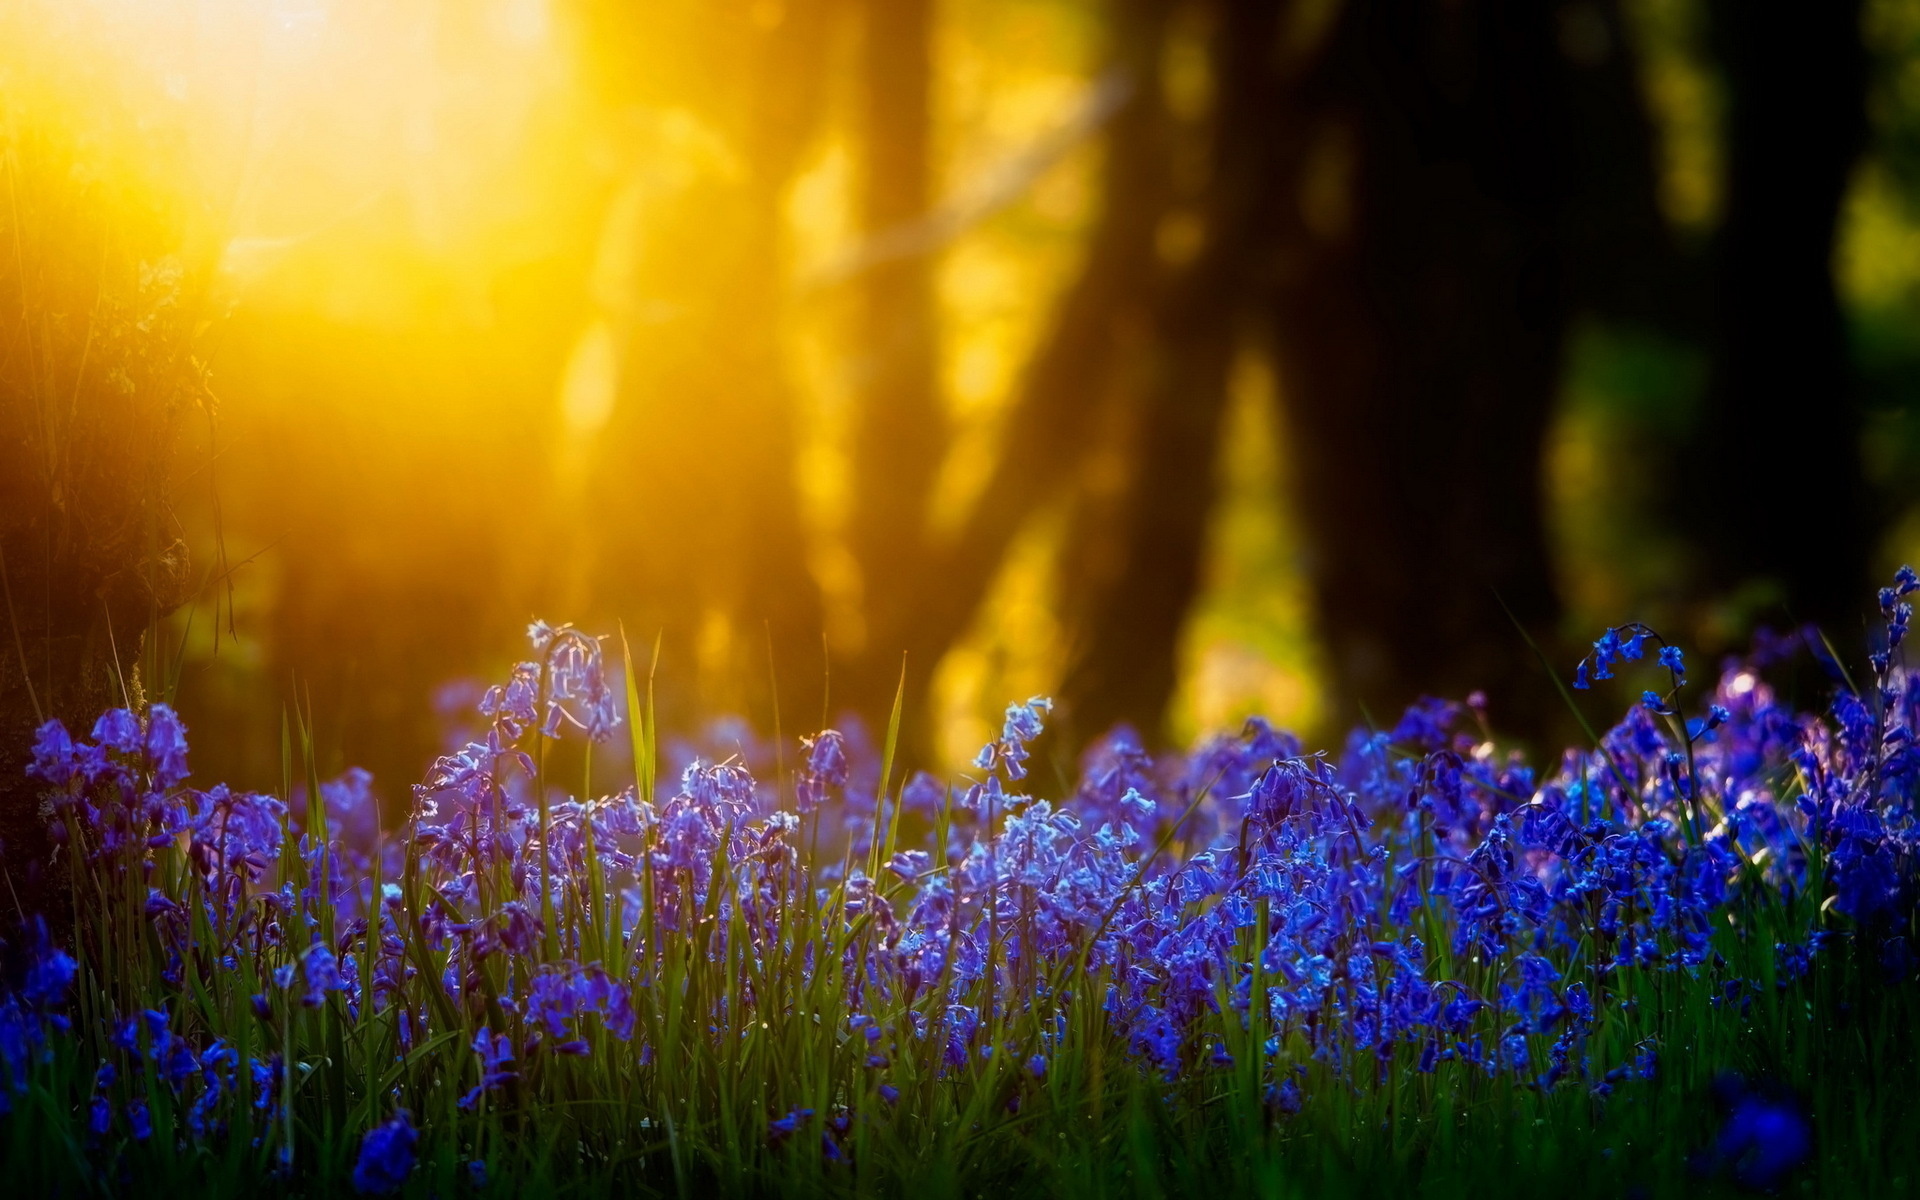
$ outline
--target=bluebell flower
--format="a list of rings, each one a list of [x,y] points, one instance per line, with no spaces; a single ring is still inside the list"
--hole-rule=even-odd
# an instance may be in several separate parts
[[[368,1194],[389,1194],[399,1189],[413,1169],[418,1137],[406,1109],[398,1109],[391,1119],[368,1130],[364,1136],[352,1175],[352,1184],[357,1191]]]
[[[1659,664],[1680,676],[1684,676],[1686,672],[1682,651],[1678,646],[1668,645],[1661,648],[1658,658]]]
[[[1812,1131],[1803,1113],[1790,1101],[1747,1092],[1738,1081],[1722,1082],[1722,1089],[1735,1094],[1714,1146],[1719,1160],[1740,1185],[1757,1190],[1773,1190],[1812,1155]]]
[[[138,1043],[139,1021],[135,1018],[126,1018],[113,1024],[108,1036],[109,1045],[130,1054],[137,1054],[139,1050]]]
[[[143,748],[144,737],[137,718],[129,709],[117,708],[109,710],[98,719],[91,733],[91,740],[108,750],[124,755],[139,754]]]
[[[785,1116],[769,1121],[769,1141],[775,1145],[782,1143],[798,1129],[799,1125],[812,1117],[815,1110],[808,1108],[796,1108],[791,1110]]]
[[[337,959],[331,949],[322,942],[314,942],[304,954],[301,960],[305,991],[301,1003],[307,1007],[316,1008],[324,1004],[326,992],[342,990],[344,986]]]
[[[74,745],[63,723],[56,719],[47,721],[38,728],[33,745],[28,775],[62,789],[72,780],[76,767],[74,760]]]
[[[188,776],[186,729],[175,712],[168,705],[156,703],[149,707],[144,748],[155,788],[164,791],[178,786]]]
[[[481,1058],[482,1076],[480,1083],[464,1095],[457,1104],[462,1109],[471,1111],[485,1092],[501,1088],[518,1077],[513,1067],[514,1057],[511,1039],[504,1033],[496,1034],[483,1027],[475,1036],[471,1044],[474,1051]]]
[[[922,850],[903,850],[896,853],[887,865],[887,869],[903,879],[910,880],[917,877],[928,869],[930,858],[927,852]]]
[[[61,999],[71,985],[77,971],[77,962],[64,951],[57,948],[45,947],[29,968],[23,992],[29,1003],[41,1008],[50,1005]]]
[[[1265,1095],[1266,1103],[1275,1110],[1286,1115],[1298,1114],[1304,1106],[1304,1097],[1296,1080],[1290,1076],[1275,1085],[1269,1085]]]
[[[809,813],[829,799],[832,790],[846,786],[849,774],[849,763],[845,737],[838,731],[829,729],[801,740],[807,753],[806,764],[797,787],[798,810],[803,814]]]
[[[930,819],[938,816],[947,794],[947,788],[929,772],[922,770],[914,773],[902,790],[902,802],[905,810]]]

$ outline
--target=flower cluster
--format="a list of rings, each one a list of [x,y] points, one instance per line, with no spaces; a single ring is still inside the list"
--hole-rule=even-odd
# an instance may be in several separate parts
[[[1771,949],[1775,981],[1786,987],[1840,933],[1868,943],[1893,975],[1914,974],[1907,934],[1920,900],[1920,682],[1899,661],[1919,577],[1906,570],[1880,598],[1887,623],[1867,694],[1839,693],[1827,719],[1786,706],[1751,662],[1728,662],[1689,718],[1683,653],[1639,623],[1606,630],[1575,677],[1586,688],[1654,648],[1669,686],[1646,695],[1590,749],[1568,751],[1546,770],[1493,747],[1477,705],[1423,700],[1388,731],[1355,732],[1339,755],[1313,754],[1262,721],[1159,760],[1123,729],[1092,747],[1075,790],[1057,800],[1021,794],[1051,706],[1043,697],[1014,705],[959,787],[920,772],[886,797],[859,731],[816,733],[793,777],[762,786],[740,758],[691,758],[671,788],[645,781],[607,796],[569,796],[541,776],[543,738],[605,738],[618,722],[599,641],[566,627],[532,626],[535,654],[479,701],[486,734],[432,764],[399,828],[381,831],[371,780],[360,772],[324,785],[303,833],[280,798],[186,787],[185,729],[166,707],[107,713],[84,741],[52,722],[40,731],[32,764],[70,851],[101,895],[136,895],[138,909],[81,922],[73,954],[41,938],[20,981],[0,992],[0,1106],[35,1084],[81,962],[104,963],[125,944],[149,951],[169,1005],[99,982],[90,1011],[118,1013],[79,1103],[95,1139],[153,1137],[156,1101],[173,1107],[163,1129],[184,1145],[214,1144],[242,1127],[293,1168],[297,1080],[339,1049],[296,1059],[295,1035],[390,1055],[352,1175],[356,1188],[382,1194],[410,1177],[420,1136],[407,1113],[529,1110],[588,1068],[670,1087],[689,1061],[740,1063],[795,1023],[850,1075],[825,1093],[762,1086],[756,1136],[770,1148],[819,1137],[828,1160],[853,1153],[855,1121],[886,1119],[909,1087],[998,1080],[997,1104],[1046,1086],[1077,1039],[1104,1038],[1149,1080],[1242,1071],[1281,1121],[1328,1081],[1359,1090],[1400,1075],[1506,1079],[1530,1089],[1580,1088],[1598,1099],[1658,1069],[1660,1044],[1602,1038],[1640,979],[1717,970],[1730,907],[1750,887],[1787,899],[1823,889],[1837,927],[1816,923]],[[1742,1171],[1772,1178],[1755,1141],[1783,1119],[1755,1103],[1737,1111],[1720,1151]],[[836,804],[866,829],[820,857],[807,838]],[[250,1029],[242,1040],[208,1016],[229,986]],[[447,1042],[459,1065],[417,1073],[412,1054]],[[1754,982],[1729,978],[1723,998],[1740,1003]]]

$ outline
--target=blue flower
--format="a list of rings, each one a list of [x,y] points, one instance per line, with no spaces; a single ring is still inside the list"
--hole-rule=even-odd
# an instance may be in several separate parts
[[[1686,670],[1681,649],[1677,646],[1667,645],[1660,650],[1658,658],[1659,664],[1677,675],[1684,677]]]
[[[148,714],[145,750],[155,787],[164,791],[175,787],[188,776],[186,729],[175,712],[168,705],[156,703],[150,707]]]
[[[769,1121],[769,1141],[776,1145],[782,1143],[796,1131],[800,1124],[812,1117],[814,1110],[807,1108],[795,1108],[783,1117]]]
[[[517,1078],[517,1072],[513,1069],[514,1055],[511,1039],[504,1033],[496,1034],[483,1027],[474,1037],[471,1048],[481,1057],[482,1075],[480,1083],[461,1098],[457,1105],[463,1110],[471,1111],[484,1093],[501,1087]]]
[[[1803,1114],[1789,1102],[1748,1093],[1735,1100],[1718,1136],[1716,1147],[1721,1162],[1731,1170],[1736,1181],[1744,1187],[1771,1191],[1811,1156],[1812,1132]]]
[[[35,1006],[44,1007],[59,1000],[71,985],[77,971],[77,962],[64,951],[56,948],[47,948],[29,968],[24,989],[26,999]]]
[[[47,721],[38,728],[32,750],[32,759],[28,769],[28,775],[58,787],[65,787],[75,772],[75,750],[70,736],[64,725],[58,719]]]
[[[1265,1098],[1268,1105],[1283,1114],[1290,1115],[1299,1113],[1304,1105],[1304,1098],[1298,1084],[1291,1076],[1276,1085],[1270,1085],[1267,1089]]]
[[[352,1177],[353,1185],[358,1192],[374,1194],[391,1194],[404,1183],[414,1166],[418,1137],[406,1109],[399,1109],[391,1119],[371,1129],[364,1135]]]
[[[315,942],[302,957],[303,976],[306,987],[302,1000],[303,1005],[312,1008],[320,1007],[325,1002],[325,992],[342,990],[344,986],[337,959],[330,948],[323,943]]]
[[[801,738],[807,753],[807,763],[797,787],[798,809],[803,814],[809,813],[829,799],[831,789],[845,786],[849,776],[849,762],[845,738],[839,731],[827,729],[811,737]]]
[[[930,772],[916,771],[903,790],[902,801],[906,810],[930,818],[936,817],[942,808],[947,792],[945,787]]]
[[[98,719],[92,731],[91,739],[105,749],[126,755],[132,755],[140,752],[144,741],[137,717],[128,709],[119,708],[109,710]]]

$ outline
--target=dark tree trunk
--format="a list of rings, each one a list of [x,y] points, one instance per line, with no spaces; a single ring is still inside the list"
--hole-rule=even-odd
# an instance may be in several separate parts
[[[1064,569],[1070,660],[1061,688],[1061,725],[1069,743],[1079,744],[1125,722],[1155,743],[1163,736],[1166,711],[1177,681],[1180,633],[1201,581],[1207,519],[1213,507],[1219,433],[1235,346],[1236,314],[1216,297],[1196,297],[1149,334],[1147,395],[1139,398],[1127,486],[1118,497],[1083,499],[1071,524]]]
[[[1205,128],[1183,132],[1210,145],[1211,162],[1201,194],[1191,198],[1205,241],[1190,261],[1162,263],[1129,353],[1131,389],[1115,400],[1130,417],[1125,484],[1116,496],[1082,498],[1070,530],[1064,574],[1071,657],[1062,690],[1062,722],[1070,743],[1092,738],[1125,721],[1153,742],[1164,735],[1167,708],[1177,681],[1179,643],[1186,616],[1200,587],[1207,521],[1214,505],[1219,436],[1238,337],[1258,285],[1263,209],[1271,204],[1279,130],[1272,55],[1279,9],[1270,4],[1237,0],[1220,10],[1210,43],[1215,108]],[[1171,180],[1179,174],[1170,150],[1176,133],[1161,147],[1163,169]]]
[[[863,572],[863,617],[872,651],[852,663],[850,698],[869,710],[892,700],[901,650],[911,642],[916,615],[911,585],[927,567],[928,508],[934,481],[948,444],[945,414],[939,389],[932,253],[918,250],[872,264],[860,279],[861,324],[856,359],[857,422],[852,460],[857,491],[848,538]],[[860,67],[865,163],[859,198],[863,229],[869,237],[910,226],[929,212],[933,9],[928,0],[864,0]],[[931,673],[932,663],[914,663],[919,674]]]
[[[1101,202],[1082,271],[1061,300],[1048,333],[1025,368],[1005,423],[1004,443],[978,499],[954,535],[929,540],[923,571],[869,577],[869,587],[897,588],[903,621],[891,635],[869,635],[870,678],[884,684],[883,702],[890,697],[903,650],[907,661],[906,713],[915,726],[932,729],[927,700],[934,667],[969,625],[1003,561],[1007,547],[1033,513],[1063,492],[1085,458],[1095,415],[1115,384],[1116,366],[1155,278],[1154,234],[1169,198],[1158,128],[1161,117],[1156,85],[1168,10],[1165,0],[1114,0],[1108,60],[1130,86],[1127,96],[1107,124]]]
[[[1570,308],[1603,321],[1641,327],[1680,337],[1700,337],[1706,324],[1703,273],[1679,243],[1660,207],[1654,127],[1645,102],[1638,61],[1620,0],[1562,5],[1558,15],[1559,50],[1566,62],[1567,127],[1564,136],[1568,192],[1563,224]]]
[[[1282,394],[1289,407],[1298,509],[1310,549],[1319,623],[1338,693],[1333,718],[1391,721],[1400,706],[1424,693],[1457,695],[1481,687],[1495,697],[1502,723],[1525,730],[1540,710],[1527,702],[1548,686],[1503,606],[1538,637],[1551,630],[1558,613],[1542,523],[1542,442],[1558,381],[1566,308],[1559,234],[1565,198],[1563,80],[1550,9],[1537,3],[1484,0],[1467,4],[1358,2],[1346,6],[1296,96],[1302,119],[1311,122],[1299,167],[1297,200],[1280,208],[1282,263],[1275,312]]]
[[[1714,248],[1714,347],[1707,401],[1685,465],[1687,525],[1704,544],[1712,583],[1722,592],[1759,581],[1771,586],[1791,619],[1819,621],[1842,636],[1859,628],[1873,543],[1859,461],[1861,419],[1831,262],[1839,210],[1867,132],[1864,95],[1868,79],[1859,0],[1793,6],[1774,0],[1730,0],[1713,6],[1714,30],[1728,86],[1726,203]]]

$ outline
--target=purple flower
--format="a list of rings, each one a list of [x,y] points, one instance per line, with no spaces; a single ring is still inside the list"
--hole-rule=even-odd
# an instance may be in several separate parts
[[[371,1129],[364,1135],[352,1177],[353,1186],[359,1192],[373,1194],[390,1194],[404,1183],[414,1166],[418,1134],[412,1126],[407,1110],[400,1108],[390,1120]]]
[[[797,787],[798,810],[803,814],[809,813],[828,800],[831,789],[845,786],[849,775],[849,760],[844,736],[838,731],[829,729],[801,740],[807,752],[807,764]]]
[[[781,1144],[796,1131],[799,1125],[812,1117],[815,1110],[808,1108],[795,1108],[783,1117],[769,1121],[769,1141],[775,1145]]]
[[[323,943],[315,942],[302,957],[302,971],[306,989],[302,1002],[306,1007],[317,1008],[325,1002],[325,992],[340,990],[344,987],[337,959],[331,949]]]
[[[350,767],[337,778],[320,785],[328,827],[328,838],[365,850],[372,848],[379,838],[380,822],[378,801],[372,791],[372,775],[363,768]]]
[[[37,731],[32,750],[32,758],[27,774],[57,787],[65,787],[75,772],[75,751],[71,738],[63,724],[58,719],[45,722]]]
[[[483,1027],[475,1036],[472,1045],[474,1052],[480,1056],[482,1065],[482,1078],[478,1086],[466,1093],[459,1102],[459,1108],[470,1111],[485,1092],[499,1088],[517,1078],[517,1074],[513,1068],[514,1055],[511,1040],[505,1033],[495,1034]]]
[[[1292,1115],[1299,1113],[1304,1105],[1304,1098],[1297,1082],[1291,1076],[1276,1085],[1269,1085],[1266,1094],[1266,1101],[1268,1105],[1283,1114]]]
[[[176,713],[168,705],[155,703],[148,711],[145,750],[156,788],[165,792],[177,786],[188,776],[186,729]]]
[[[1742,1187],[1771,1191],[1812,1154],[1812,1133],[1804,1115],[1789,1101],[1747,1092],[1738,1081],[1722,1082],[1721,1091],[1735,1093],[1730,1109],[1717,1138],[1715,1148],[1719,1161]]]
[[[504,905],[497,917],[500,940],[512,954],[525,957],[531,954],[544,935],[544,926],[524,902],[511,901]]]
[[[143,737],[137,717],[127,708],[110,709],[97,720],[91,735],[92,740],[103,748],[124,755],[134,755],[142,750]]]
[[[56,948],[45,948],[29,968],[23,991],[28,1002],[38,1007],[44,1007],[61,999],[71,984],[77,971],[77,962],[64,951]]]
[[[931,774],[923,770],[915,772],[903,789],[902,802],[906,810],[931,819],[939,814],[948,790]]]

